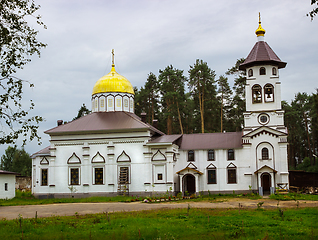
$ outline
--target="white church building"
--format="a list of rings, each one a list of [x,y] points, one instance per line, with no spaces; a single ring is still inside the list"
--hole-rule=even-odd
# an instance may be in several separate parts
[[[259,27],[256,31],[257,41],[240,69],[247,71],[246,92],[246,111],[244,115],[244,127],[242,132],[166,135],[134,114],[134,91],[130,82],[115,71],[114,59],[110,73],[99,79],[94,86],[92,96],[92,113],[71,122],[64,124],[60,121],[56,127],[46,131],[50,136],[50,146],[32,155],[33,160],[32,181],[32,192],[37,197],[69,197],[71,192],[77,197],[97,195],[104,196],[113,196],[118,194],[147,195],[167,192],[189,194],[202,192],[218,193],[247,192],[251,189],[262,194],[273,193],[278,186],[288,186],[287,139],[287,129],[284,125],[284,112],[281,106],[281,84],[278,70],[286,66],[264,40],[265,31],[259,21]]]

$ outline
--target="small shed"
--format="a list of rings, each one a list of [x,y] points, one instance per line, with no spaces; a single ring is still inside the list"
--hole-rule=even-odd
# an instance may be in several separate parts
[[[1,170],[0,171],[0,199],[10,199],[15,197],[15,189],[16,175],[21,175],[18,173]]]

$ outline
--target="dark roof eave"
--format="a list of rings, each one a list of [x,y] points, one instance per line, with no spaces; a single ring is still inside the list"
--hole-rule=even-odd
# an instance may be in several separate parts
[[[278,66],[279,69],[284,68],[285,68],[287,64],[286,62],[271,60],[267,60],[263,61],[254,61],[240,64],[239,69],[242,70],[246,70],[246,68],[248,68],[252,66],[267,65],[269,64]]]
[[[155,132],[150,128],[145,127],[143,128],[125,129],[119,129],[101,130],[92,130],[74,131],[70,131],[52,132],[47,131],[43,132],[51,136],[68,135],[81,135],[96,134],[101,133],[99,134],[108,133],[113,133],[132,132],[141,132],[148,131]]]

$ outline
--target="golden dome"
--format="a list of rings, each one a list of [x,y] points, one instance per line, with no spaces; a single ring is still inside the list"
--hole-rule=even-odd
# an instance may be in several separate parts
[[[115,65],[113,64],[110,72],[106,75],[100,78],[95,84],[93,90],[92,95],[99,93],[116,92],[123,93],[127,93],[134,94],[134,92],[132,84],[124,77],[116,72],[115,67]]]
[[[260,12],[259,14],[259,26],[257,30],[256,29],[255,34],[258,36],[256,37],[260,36],[264,36],[264,35],[266,31],[262,28],[261,23]]]

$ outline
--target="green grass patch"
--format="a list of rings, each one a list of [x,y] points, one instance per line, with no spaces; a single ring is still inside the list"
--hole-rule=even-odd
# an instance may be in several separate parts
[[[5,239],[111,239],[224,239],[318,239],[318,223],[317,219],[318,213],[318,208],[302,208],[304,209],[266,210],[246,210],[206,209],[169,209],[148,211],[105,213],[81,216],[77,215],[70,217],[63,217],[55,216],[48,218],[26,219],[20,218],[13,220],[6,220],[4,219],[0,221],[0,238]]]

